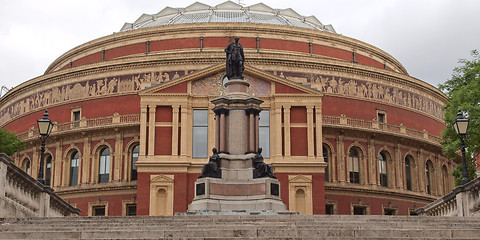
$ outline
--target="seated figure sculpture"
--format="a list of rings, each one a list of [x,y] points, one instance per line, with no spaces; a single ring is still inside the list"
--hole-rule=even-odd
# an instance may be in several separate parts
[[[200,176],[198,178],[210,177],[215,178],[221,178],[222,174],[220,167],[220,158],[215,147],[212,149],[213,155],[209,158],[209,162],[202,167],[202,172]]]
[[[254,169],[253,172],[253,178],[261,178],[268,177],[276,179],[276,178],[273,173],[273,169],[271,165],[265,163],[264,160],[263,156],[261,155],[262,151],[262,148],[258,148],[258,151],[253,160],[253,165]]]

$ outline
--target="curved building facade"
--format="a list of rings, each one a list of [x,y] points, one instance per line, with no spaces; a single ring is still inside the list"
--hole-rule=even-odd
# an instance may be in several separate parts
[[[0,127],[16,133],[28,147],[14,156],[16,164],[35,177],[39,170],[40,148],[36,123],[47,107],[55,127],[47,142],[45,168],[46,182],[62,197],[83,211],[80,215],[168,215],[185,211],[194,198],[194,184],[215,145],[215,116],[211,100],[225,94],[225,47],[238,35],[246,57],[244,77],[250,84],[248,93],[262,99],[259,129],[265,162],[271,164],[280,183],[280,196],[290,211],[306,214],[386,214],[407,215],[453,189],[453,177],[449,174],[456,165],[441,154],[440,135],[444,128],[442,107],[448,99],[438,89],[409,75],[404,67],[389,54],[369,44],[336,33],[332,26],[323,24],[314,17],[303,17],[291,9],[276,10],[262,4],[243,7],[232,2],[226,2],[216,6],[195,3],[185,8],[166,8],[155,15],[143,15],[134,23],[124,25],[120,32],[87,42],[67,52],[54,61],[42,76],[26,81],[7,93],[0,101]]]

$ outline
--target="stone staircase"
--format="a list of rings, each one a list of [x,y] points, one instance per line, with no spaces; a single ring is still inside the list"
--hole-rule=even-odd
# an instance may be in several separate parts
[[[193,240],[220,239],[272,239],[276,240],[295,239],[480,239],[480,218],[468,217],[382,216],[319,215],[314,216],[292,215],[238,215],[190,216],[148,217],[144,216],[130,217],[69,217],[47,218],[18,218],[4,219],[0,229],[0,239],[164,239],[189,239]]]

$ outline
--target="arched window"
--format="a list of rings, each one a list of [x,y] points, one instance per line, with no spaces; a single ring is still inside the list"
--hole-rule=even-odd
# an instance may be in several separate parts
[[[443,185],[442,183],[443,189],[443,195],[446,195],[448,191],[448,171],[446,166],[444,164],[442,167],[442,181]]]
[[[387,167],[387,161],[386,156],[384,152],[380,152],[379,157],[379,169],[380,185],[386,187],[388,186],[388,182]]]
[[[74,186],[78,184],[78,175],[79,159],[79,155],[78,151],[76,151],[71,154],[70,163],[70,179],[69,186]]]
[[[50,186],[51,184],[52,166],[52,157],[53,156],[49,155],[46,157],[45,164],[45,174],[44,172],[45,178],[45,184],[46,186]]]
[[[100,151],[99,162],[99,183],[106,183],[109,181],[110,161],[110,151],[108,147],[106,147]]]
[[[25,159],[23,165],[23,170],[29,175],[31,175],[31,168],[30,161],[27,159]]]
[[[328,165],[325,168],[325,182],[329,182],[330,181],[329,178],[329,152],[327,147],[323,146],[323,149],[322,147],[324,162]]]
[[[428,194],[432,194],[432,181],[431,177],[433,174],[433,164],[429,159],[426,163],[426,182],[427,192]]]
[[[411,169],[411,165],[410,156],[406,156],[405,159],[405,170],[406,182],[406,186],[407,190],[412,190],[412,184]]]
[[[133,148],[131,156],[131,179],[132,181],[137,180],[137,169],[135,165],[135,164],[138,160],[139,154],[139,145],[137,145]]]
[[[353,149],[350,149],[349,158],[349,167],[350,179],[350,183],[360,183],[359,161],[359,152],[355,148],[351,148]]]

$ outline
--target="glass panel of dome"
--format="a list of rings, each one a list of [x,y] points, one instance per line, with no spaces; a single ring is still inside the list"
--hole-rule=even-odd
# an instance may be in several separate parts
[[[184,14],[177,18],[172,24],[190,23],[207,22],[208,22],[209,14],[209,12],[196,12],[198,13],[190,14]]]
[[[211,17],[210,22],[248,22],[245,13],[241,12],[235,12],[224,11],[220,12],[214,12]]]
[[[279,25],[288,25],[283,19],[279,19],[279,18],[273,15],[271,15],[255,13],[250,12],[249,14],[250,16],[250,21],[256,23],[274,24]]]

